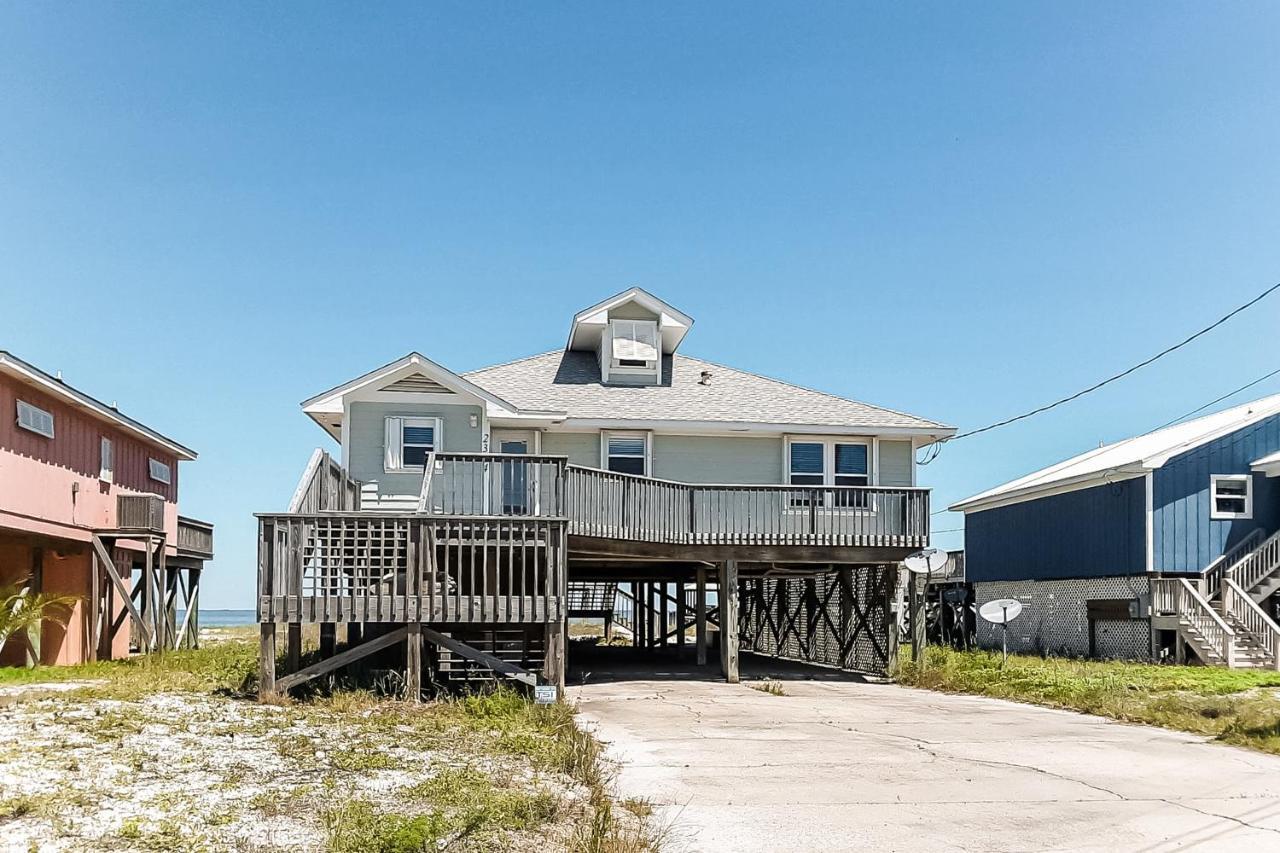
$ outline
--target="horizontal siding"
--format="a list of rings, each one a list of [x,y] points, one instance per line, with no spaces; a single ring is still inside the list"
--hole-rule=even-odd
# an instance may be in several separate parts
[[[913,485],[914,450],[911,441],[882,440],[878,442],[878,485],[908,487]]]
[[[581,466],[596,468],[600,468],[600,433],[593,433],[544,432],[541,438],[541,451],[549,455],[566,455],[570,463]]]
[[[1280,449],[1280,416],[1274,416],[1193,449],[1172,459],[1153,473],[1153,527],[1155,568],[1164,571],[1189,572],[1201,570],[1260,526],[1268,533],[1280,528],[1280,490],[1275,479],[1259,474],[1253,476],[1254,510],[1252,519],[1211,520],[1210,477],[1215,474],[1251,474],[1250,463]]]
[[[656,434],[653,438],[653,474],[659,478],[692,483],[773,484],[782,483],[782,466],[783,444],[781,438],[686,436]]]
[[[177,458],[159,447],[147,444],[102,420],[87,415],[42,392],[6,376],[0,376],[0,448],[49,465],[69,470],[88,478],[98,479],[101,469],[101,437],[113,440],[114,484],[122,489],[158,494],[171,502],[177,502],[179,470]],[[54,414],[54,438],[50,439],[17,426],[17,403],[18,399]],[[170,465],[171,483],[167,485],[150,479],[148,461],[151,457]]]
[[[1138,478],[967,514],[965,518],[966,580],[981,581],[1118,576],[1145,573],[1145,479]]]
[[[358,402],[351,405],[349,434],[351,445],[348,469],[352,476],[366,484],[362,496],[362,505],[387,508],[413,508],[421,489],[422,473],[391,474],[385,473],[385,418],[389,416],[420,417],[439,417],[442,421],[443,450],[455,452],[480,451],[482,447],[482,429],[470,426],[470,416],[475,415],[479,424],[483,413],[480,407],[463,405]]]

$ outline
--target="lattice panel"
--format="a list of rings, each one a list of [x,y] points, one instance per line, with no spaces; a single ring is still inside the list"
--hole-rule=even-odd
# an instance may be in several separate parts
[[[350,518],[328,519],[321,517],[307,525],[302,548],[303,569],[301,594],[306,596],[392,595],[404,590],[408,561],[410,527],[399,519],[367,518],[353,524]]]
[[[1023,612],[1009,625],[1008,646],[1011,652],[1083,657],[1090,655],[1090,638],[1087,601],[1091,599],[1135,599],[1149,595],[1149,583],[1145,576],[1130,576],[1066,580],[985,582],[974,584],[976,606],[999,598],[1015,598],[1023,603]],[[1150,622],[1146,619],[1128,620],[1098,620],[1095,626],[1095,654],[1100,657],[1139,660],[1149,659],[1151,654]],[[980,647],[996,649],[1001,647],[1001,628],[980,618],[977,622],[977,640]]]
[[[890,626],[889,597],[893,573],[879,568],[838,570],[814,577],[750,579],[742,583],[740,607],[740,638],[743,649],[777,657],[877,674],[884,674],[888,666]]]

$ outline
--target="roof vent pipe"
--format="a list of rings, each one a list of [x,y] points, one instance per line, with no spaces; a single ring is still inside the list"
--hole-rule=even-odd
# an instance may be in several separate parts
[[[700,377],[699,384],[704,385],[709,385],[712,377],[712,372],[708,370],[702,370]]]

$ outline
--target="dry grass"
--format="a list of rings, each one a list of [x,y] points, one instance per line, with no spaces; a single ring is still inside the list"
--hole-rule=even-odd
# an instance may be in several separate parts
[[[975,694],[1079,711],[1125,721],[1149,724],[1196,733],[1266,752],[1280,754],[1280,673],[1257,670],[1231,670],[1216,667],[1160,665],[1011,655],[1004,666],[998,653],[958,651],[930,646],[923,668],[905,661],[898,674],[900,683],[947,692]]]
[[[786,696],[787,694],[781,682],[774,680],[751,683],[748,686],[755,690],[774,696]]]

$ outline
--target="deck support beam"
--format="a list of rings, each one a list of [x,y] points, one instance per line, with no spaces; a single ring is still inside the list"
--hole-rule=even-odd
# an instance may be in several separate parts
[[[406,671],[405,682],[407,697],[410,702],[416,703],[421,701],[423,661],[423,643],[422,624],[418,622],[410,622],[407,627],[408,631],[406,637]]]
[[[268,699],[277,693],[276,678],[276,623],[260,623],[260,638],[259,659],[260,671],[259,700]]]
[[[300,622],[290,622],[287,626],[286,667],[289,673],[297,672],[300,668],[302,641],[302,626]]]
[[[544,667],[544,678],[550,683],[556,686],[558,693],[562,693],[565,685],[566,653],[566,633],[564,621],[559,619],[546,623],[546,637]]]
[[[700,566],[695,570],[696,594],[696,610],[695,614],[696,628],[696,663],[700,666],[705,666],[707,662],[707,622],[706,567]]]
[[[719,593],[721,620],[720,638],[721,642],[721,656],[726,682],[733,684],[739,682],[738,594],[738,565],[736,560],[727,560],[720,565],[721,582]]]

